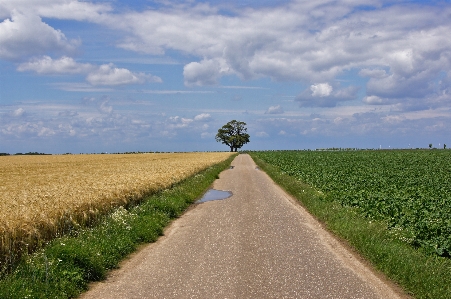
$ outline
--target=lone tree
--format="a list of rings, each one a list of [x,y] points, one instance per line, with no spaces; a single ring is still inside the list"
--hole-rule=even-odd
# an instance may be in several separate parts
[[[237,149],[242,147],[245,144],[249,142],[250,135],[246,133],[248,129],[245,127],[246,123],[234,120],[232,120],[219,129],[215,137],[216,141],[225,144],[230,147],[230,151],[233,152],[233,151],[237,152]]]

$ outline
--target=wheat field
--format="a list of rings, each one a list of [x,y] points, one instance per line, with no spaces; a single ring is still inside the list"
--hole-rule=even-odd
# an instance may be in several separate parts
[[[70,229],[84,225],[113,208],[140,199],[147,194],[167,188],[178,182],[230,157],[231,153],[150,153],[146,154],[63,155],[40,156],[12,156],[0,157],[0,252],[3,256],[2,262],[8,263],[8,258],[13,252],[30,251],[52,238],[65,233]]]

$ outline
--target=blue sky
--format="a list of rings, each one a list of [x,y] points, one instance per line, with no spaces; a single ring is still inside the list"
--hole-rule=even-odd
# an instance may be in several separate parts
[[[137,1],[13,0],[0,0],[0,152],[84,153],[138,151],[212,151],[229,149],[213,140],[218,128],[233,119],[246,122],[252,141],[242,149],[311,149],[328,147],[401,148],[451,145],[451,1],[317,0],[204,1],[186,0]]]

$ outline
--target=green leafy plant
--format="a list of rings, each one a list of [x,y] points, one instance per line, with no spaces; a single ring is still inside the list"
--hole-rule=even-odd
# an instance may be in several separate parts
[[[401,151],[390,151],[377,153],[373,151],[359,151],[338,153],[331,155],[331,152],[250,152],[257,165],[271,176],[274,181],[291,194],[332,232],[352,247],[384,274],[402,287],[407,293],[415,298],[446,299],[451,298],[451,259],[439,256],[436,249],[428,250],[423,247],[412,246],[412,236],[400,227],[390,227],[387,218],[370,216],[377,210],[376,215],[392,215],[388,217],[397,218],[403,214],[403,203],[392,205],[391,194],[399,193],[404,195],[418,191],[409,209],[421,216],[420,198],[427,199],[424,194],[416,189],[416,184],[426,178],[422,185],[432,182],[432,188],[424,188],[433,194],[435,190],[441,189],[447,195],[449,185],[446,181],[443,189],[434,183],[433,178],[437,179],[437,183],[442,182],[440,176],[444,173],[448,173],[442,180],[448,180],[449,176],[449,155],[437,156],[427,156],[430,154],[437,155],[436,151],[428,151],[422,150],[408,156]],[[378,195],[368,201],[367,194],[358,185],[370,188]],[[342,192],[347,193],[338,200],[331,193],[338,195]],[[438,213],[447,219],[450,214],[442,211]],[[443,197],[444,205],[449,205],[449,197]],[[404,180],[408,182],[409,189],[402,186]],[[424,228],[427,219],[417,226]],[[346,178],[356,172],[361,175]],[[374,208],[373,212],[368,213],[368,209]],[[311,183],[306,184],[303,178]],[[394,184],[389,183],[394,180]]]
[[[441,256],[449,257],[451,252],[451,154],[446,151],[428,151],[398,150],[394,151],[345,151],[341,152],[321,151],[297,151],[259,152],[254,154],[263,160],[280,168],[283,172],[320,190],[324,193],[327,200],[336,201],[345,206],[358,208],[359,212],[367,218],[385,221],[390,231],[401,240],[412,245]]]

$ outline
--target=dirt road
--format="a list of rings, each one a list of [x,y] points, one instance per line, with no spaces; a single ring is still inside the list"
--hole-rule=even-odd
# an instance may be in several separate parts
[[[248,155],[241,154],[233,161],[234,169],[225,170],[214,184],[215,189],[232,191],[233,196],[226,199],[207,202],[197,205],[174,222],[159,241],[144,248],[122,265],[121,269],[113,272],[106,281],[94,285],[81,298],[262,298],[399,298],[389,285],[379,279],[337,241],[322,229],[320,225],[269,178],[266,174],[259,170]]]

